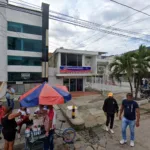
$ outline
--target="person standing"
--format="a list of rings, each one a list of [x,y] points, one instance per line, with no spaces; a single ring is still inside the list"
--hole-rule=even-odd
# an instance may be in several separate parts
[[[15,92],[14,88],[13,88],[10,86],[8,86],[7,92],[8,92],[10,96],[9,98],[10,108],[11,106],[13,110],[14,108],[14,98]]]
[[[5,141],[4,146],[4,150],[13,150],[14,143],[15,139],[16,131],[17,124],[15,120],[15,118],[20,116],[21,114],[21,112],[17,113],[12,113],[12,110],[14,110],[10,107],[9,107],[5,109],[5,111],[4,115],[1,120],[2,126],[3,127],[2,131],[4,138]]]
[[[9,90],[10,86],[8,86],[7,89],[6,94],[7,106],[10,107],[10,95]]]
[[[120,144],[124,144],[127,143],[126,130],[129,125],[130,131],[130,146],[133,147],[134,147],[135,143],[134,145],[135,137],[135,126],[138,127],[140,126],[139,121],[140,123],[140,110],[137,102],[133,100],[133,95],[130,93],[128,93],[125,100],[123,100],[120,111],[119,119],[121,120],[122,119],[122,141],[121,139]],[[122,118],[122,114],[124,111],[124,114],[123,118]]]
[[[53,142],[54,138],[54,130],[56,127],[56,112],[51,104],[49,107],[48,105],[48,114],[45,116],[44,120],[44,124],[46,132],[46,137],[47,137],[44,142],[44,150],[54,150],[54,140]]]
[[[0,134],[1,136],[2,129],[2,125],[1,120],[5,113],[5,108],[2,104],[2,101],[0,101]],[[2,139],[0,136],[0,141]]]
[[[110,132],[113,133],[114,133],[113,128],[114,123],[115,113],[116,113],[118,117],[118,111],[119,109],[117,101],[113,98],[113,93],[109,92],[111,93],[108,93],[108,97],[109,98],[105,99],[103,107],[103,110],[107,118],[106,121],[106,131],[109,131],[109,127],[108,127],[110,123]]]

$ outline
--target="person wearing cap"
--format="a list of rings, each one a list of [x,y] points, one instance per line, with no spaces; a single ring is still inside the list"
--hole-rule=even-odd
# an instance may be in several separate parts
[[[1,120],[5,113],[5,108],[2,104],[2,101],[0,101],[0,134],[1,136],[2,128]],[[0,141],[2,139],[0,136]]]
[[[119,109],[118,104],[116,100],[115,98],[114,100],[113,93],[109,92],[111,93],[108,93],[108,98],[105,99],[103,107],[103,110],[106,115],[106,119],[107,117],[106,122],[106,130],[108,133],[109,129],[109,123],[110,125],[110,132],[113,133],[114,133],[113,129],[115,114],[116,112],[118,117],[118,111]]]
[[[134,147],[135,135],[135,126],[138,127],[139,127],[140,123],[139,125],[140,119],[140,113],[139,106],[137,102],[133,100],[133,95],[130,93],[128,93],[125,100],[123,100],[120,111],[119,119],[121,120],[122,119],[122,141],[121,139],[120,144],[124,144],[127,143],[126,130],[129,125],[130,131],[130,146],[133,147]],[[124,111],[124,115],[123,118],[122,118],[122,114]]]

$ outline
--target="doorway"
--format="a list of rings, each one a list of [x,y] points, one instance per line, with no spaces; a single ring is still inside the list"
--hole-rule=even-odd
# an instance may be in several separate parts
[[[70,92],[79,91],[83,91],[83,78],[64,78],[63,83],[63,85],[67,86],[67,87]]]

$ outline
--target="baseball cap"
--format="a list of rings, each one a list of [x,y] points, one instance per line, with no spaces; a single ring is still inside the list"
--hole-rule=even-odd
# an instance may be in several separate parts
[[[108,97],[112,97],[113,95],[112,91],[111,93],[110,91],[108,94]]]

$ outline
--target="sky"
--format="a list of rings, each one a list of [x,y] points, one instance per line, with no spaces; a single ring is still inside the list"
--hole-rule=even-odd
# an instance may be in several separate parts
[[[109,0],[27,0],[25,1],[41,7],[41,3],[44,2],[50,4],[50,10],[56,11],[64,14],[89,21],[107,26],[111,26],[117,23],[117,25],[113,26],[122,29],[140,33],[139,37],[141,37],[149,40],[150,34],[150,26],[149,28],[150,20],[150,16],[145,15],[141,13],[136,13],[136,11],[130,9],[123,6],[117,4]],[[52,20],[49,20],[49,52],[53,52],[56,48],[63,47],[69,49],[86,50],[107,52],[107,55],[114,55],[123,53],[128,51],[137,49],[141,44],[148,46],[150,46],[150,42],[146,42],[141,40],[133,39],[135,38],[126,38],[108,34],[98,31],[96,31],[79,27]],[[150,15],[150,0],[115,0],[124,4],[132,7],[136,9],[141,10],[146,13]],[[125,20],[119,23],[118,22],[124,19],[129,16],[132,16]],[[146,8],[143,10],[141,9]]]

